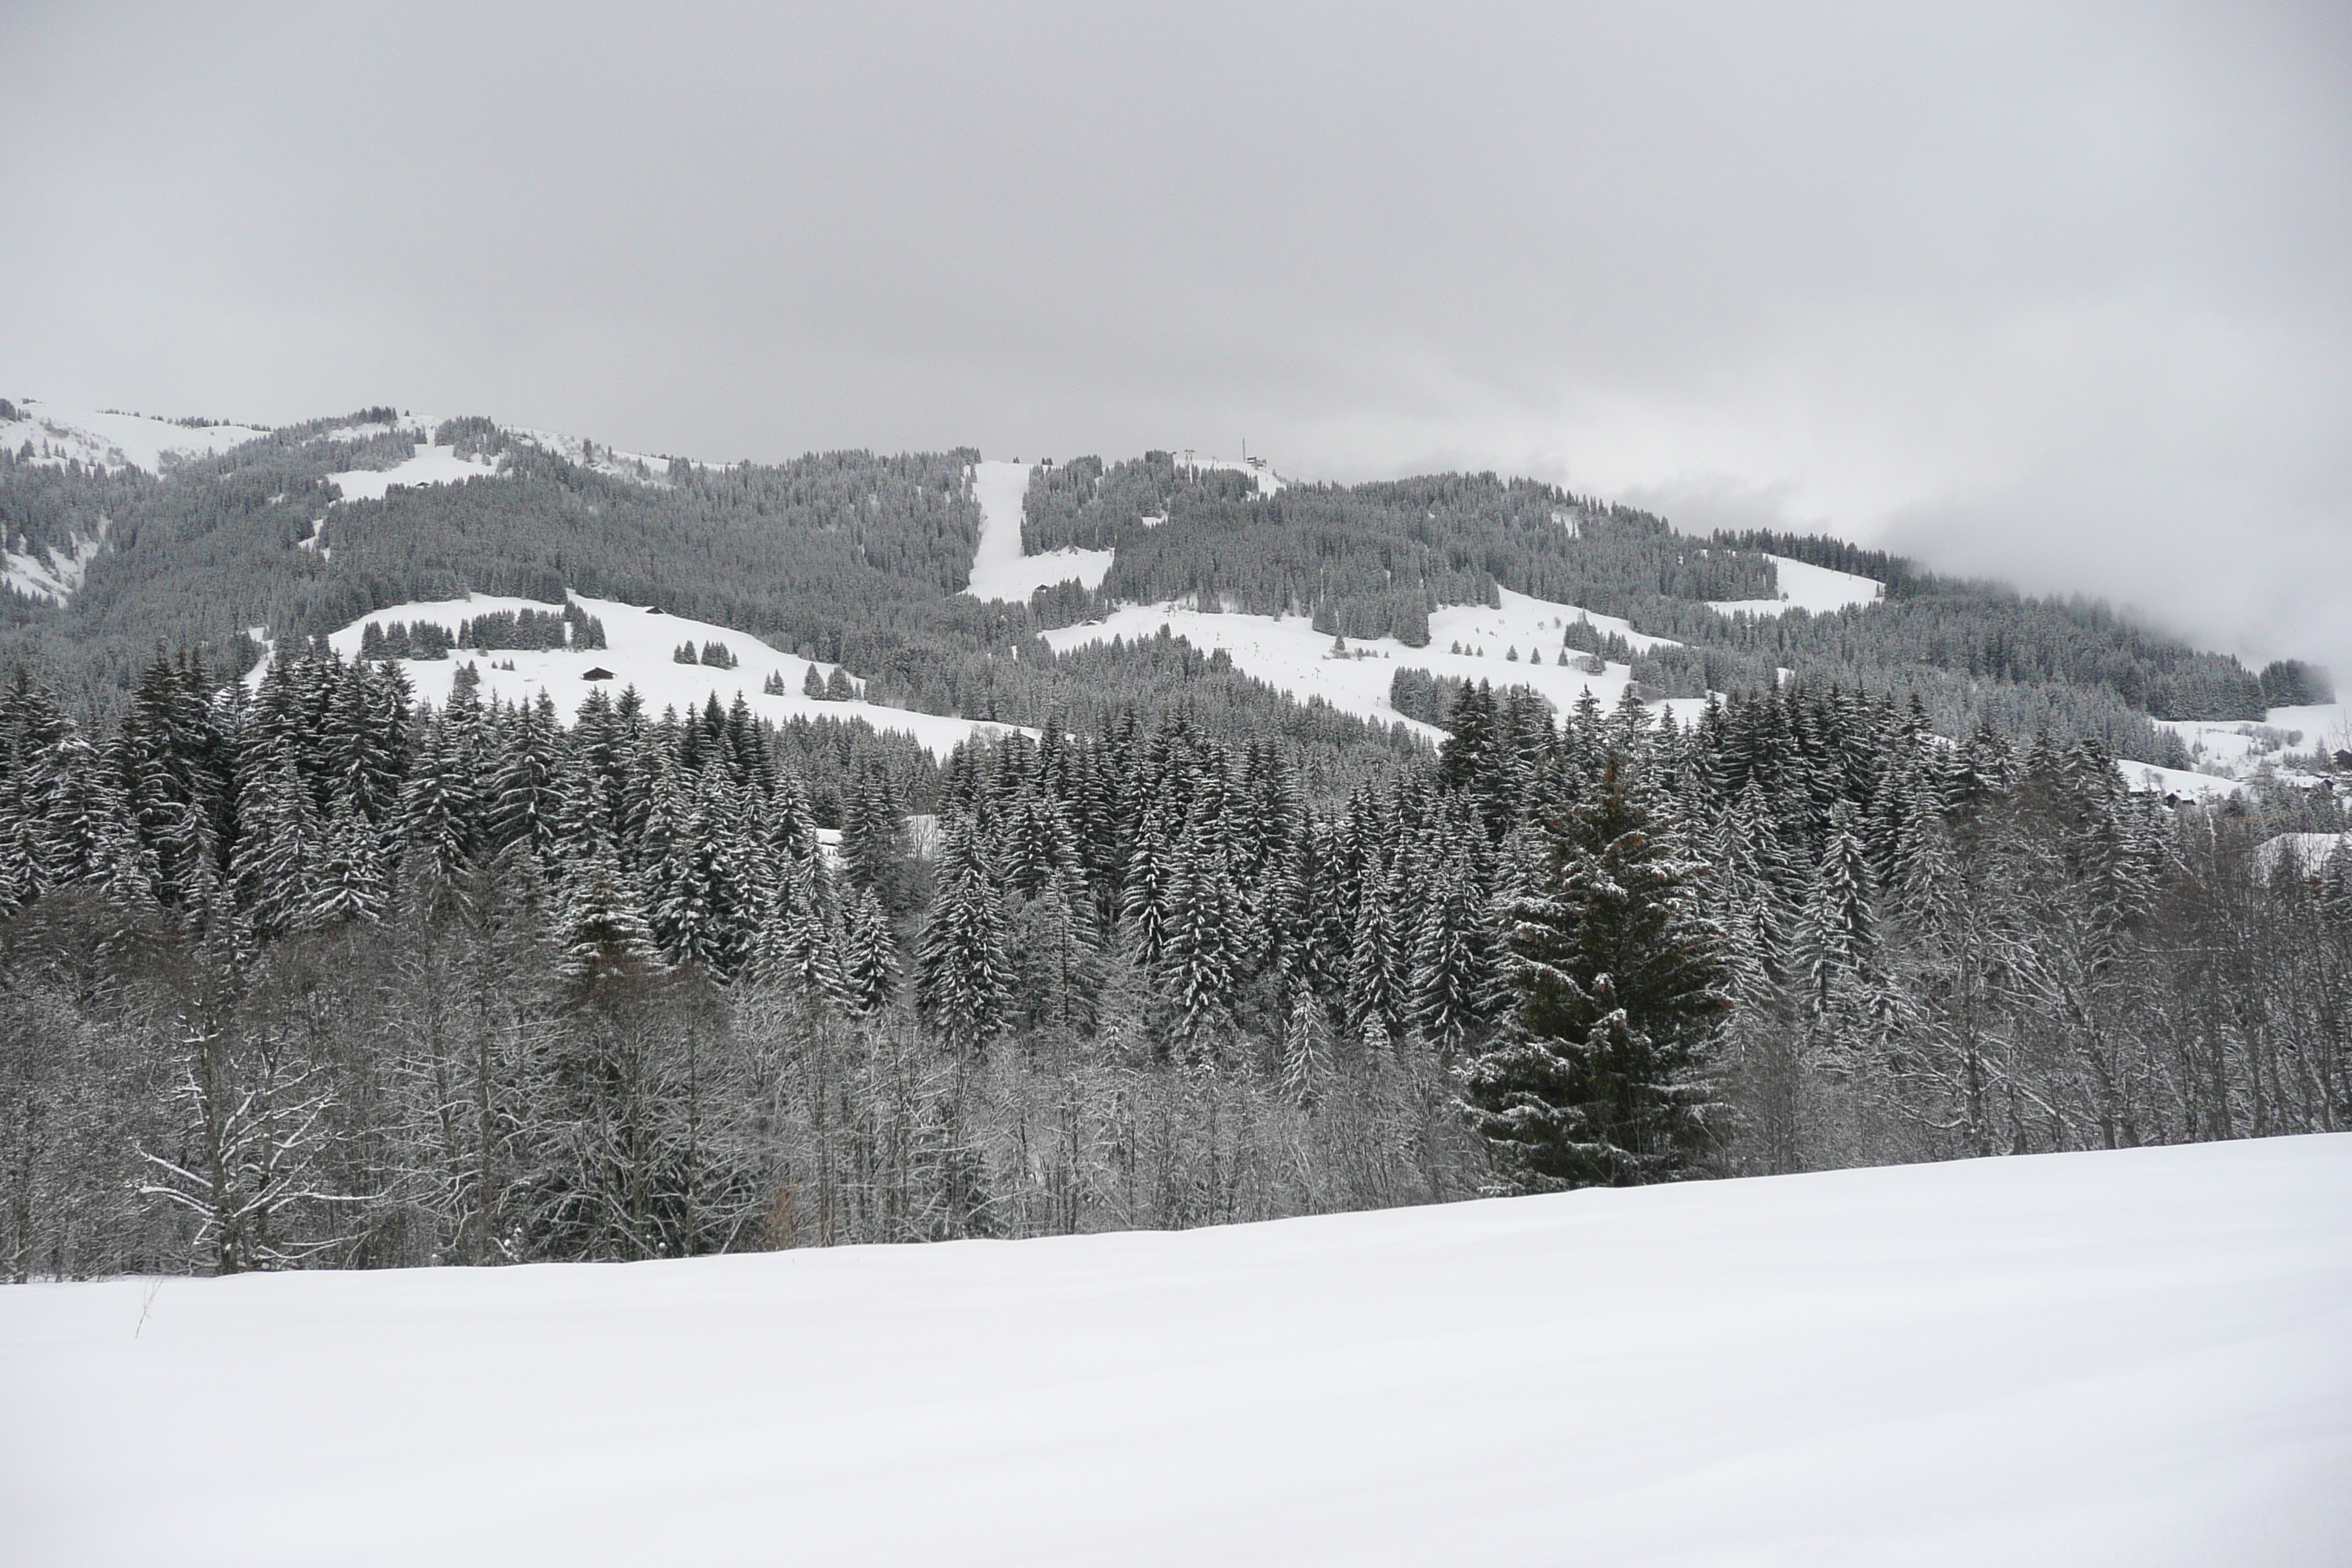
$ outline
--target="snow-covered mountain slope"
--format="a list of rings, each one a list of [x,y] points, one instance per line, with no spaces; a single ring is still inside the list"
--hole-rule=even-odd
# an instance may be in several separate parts
[[[2342,1135],[1969,1162],[1475,1203],[1171,1233],[805,1251],[698,1260],[19,1286],[0,1291],[0,1508],[16,1559],[47,1565],[745,1563],[1180,1565],[1447,1563],[2095,1565],[2340,1564],[2352,1521],[2352,1138]]]
[[[269,433],[266,429],[235,425],[186,426],[138,415],[79,409],[40,399],[11,399],[19,417],[0,422],[0,447],[21,455],[27,442],[32,446],[31,461],[54,465],[78,461],[111,469],[131,467],[158,473],[166,458],[209,456]]]
[[[976,465],[971,483],[983,517],[967,591],[974,599],[1027,602],[1037,589],[1075,579],[1089,589],[1098,587],[1113,563],[1115,552],[1069,548],[1035,555],[1024,555],[1022,542],[1023,506],[1034,465],[992,459]]]
[[[1639,650],[1667,641],[1634,633],[1622,621],[1502,589],[1499,606],[1446,606],[1430,615],[1431,644],[1416,649],[1387,637],[1349,643],[1345,656],[1334,657],[1334,639],[1304,618],[1202,612],[1183,605],[1123,606],[1102,620],[1045,632],[1045,640],[1058,651],[1089,643],[1155,637],[1162,627],[1202,650],[1223,649],[1238,669],[1305,702],[1318,699],[1341,711],[1386,722],[1402,722],[1435,741],[1445,731],[1398,713],[1390,700],[1391,683],[1400,667],[1505,687],[1525,684],[1547,697],[1564,713],[1589,689],[1604,707],[1614,707],[1630,680],[1630,667],[1617,662],[1596,675],[1558,661],[1566,627],[1581,617],[1601,632],[1619,631]],[[1706,708],[1702,699],[1679,699],[1651,704],[1686,720]],[[1538,651],[1547,662],[1530,662]]]
[[[620,450],[593,440],[520,426],[500,426],[509,437],[534,446],[577,465],[611,478],[656,485],[667,484],[669,458]]]
[[[7,550],[0,558],[0,581],[20,593],[63,605],[80,587],[90,564],[103,547],[107,532],[103,519],[97,532],[90,536],[73,535],[71,549],[45,548],[37,551]]]
[[[613,696],[634,685],[651,713],[701,708],[714,693],[725,706],[740,691],[755,715],[781,722],[797,717],[862,721],[878,731],[905,733],[942,758],[959,743],[1018,727],[923,713],[857,700],[821,700],[803,694],[812,667],[825,679],[837,668],[779,652],[751,634],[623,603],[574,595],[572,601],[604,624],[608,647],[602,649],[457,651],[444,660],[399,660],[421,701],[445,705],[458,667],[471,663],[480,676],[482,695],[513,703],[531,701],[544,689],[567,724],[590,690],[600,687]],[[349,658],[360,653],[368,625],[434,623],[455,634],[461,620],[527,608],[543,614],[561,607],[515,597],[478,595],[455,600],[407,604],[372,613],[329,637],[334,651]],[[738,662],[735,668],[677,663],[673,655],[681,643],[700,649],[714,641],[725,647]],[[772,674],[782,677],[787,695],[770,695],[761,689]],[[611,679],[591,683],[584,674],[594,668],[611,671]],[[258,668],[247,679],[257,682],[265,671]]]
[[[1715,602],[1710,606],[1720,613],[1776,616],[1796,608],[1821,615],[1876,602],[1884,596],[1885,585],[1877,580],[1822,567],[1784,556],[1768,555],[1776,566],[1780,595],[1775,599]]]

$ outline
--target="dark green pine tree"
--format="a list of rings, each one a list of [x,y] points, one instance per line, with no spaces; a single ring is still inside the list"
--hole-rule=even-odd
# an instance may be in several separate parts
[[[917,951],[916,998],[919,1016],[954,1051],[977,1052],[1007,1024],[1012,1000],[1013,977],[1008,923],[997,872],[973,824],[961,813],[941,814],[935,895]]]
[[[1609,755],[1591,793],[1557,826],[1548,885],[1515,900],[1503,970],[1512,1005],[1495,1046],[1462,1068],[1463,1101],[1472,1125],[1512,1178],[1529,1191],[1670,1179],[1685,1169],[1707,1139],[1708,1089],[1699,1076],[1706,1046],[1726,1008],[1721,933],[1695,907],[1702,866],[1692,859],[1627,760]]]

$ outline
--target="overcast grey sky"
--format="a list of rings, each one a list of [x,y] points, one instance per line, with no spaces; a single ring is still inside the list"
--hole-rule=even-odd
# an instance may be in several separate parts
[[[711,458],[975,444],[993,457],[1252,447],[1299,477],[1356,479],[1463,466],[1534,474],[1654,506],[1690,529],[1748,521],[1822,528],[2035,589],[2097,592],[2232,652],[2320,656],[2352,679],[2352,27],[2341,5],[1391,6],[141,6],[0,2],[0,394],[277,422],[388,400]]]

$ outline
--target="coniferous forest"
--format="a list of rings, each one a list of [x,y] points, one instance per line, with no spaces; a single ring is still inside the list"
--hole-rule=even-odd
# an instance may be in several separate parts
[[[1685,726],[1629,703],[1556,716],[1523,691],[1457,687],[1437,751],[1272,722],[1261,708],[1160,699],[932,758],[848,724],[761,725],[741,706],[657,714],[597,689],[574,714],[484,702],[462,677],[445,709],[417,708],[396,663],[306,656],[295,647],[247,685],[180,655],[147,663],[112,720],[93,721],[21,673],[0,705],[0,1265],[10,1276],[638,1258],[822,1244],[1175,1226],[1579,1185],[2341,1129],[2352,1123],[2352,856],[2324,876],[2263,875],[2255,846],[2295,826],[2340,827],[2333,808],[2280,792],[2235,815],[2127,795],[2095,738],[1937,733],[1919,702],[1800,679],[1729,697]]]

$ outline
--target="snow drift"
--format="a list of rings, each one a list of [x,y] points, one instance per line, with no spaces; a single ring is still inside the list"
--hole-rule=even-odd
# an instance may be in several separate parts
[[[2352,1528],[2352,1140],[2328,1136],[1611,1191],[1175,1233],[812,1252],[644,1264],[39,1285],[0,1291],[0,1511],[13,1560],[41,1564],[789,1562],[871,1563],[2335,1563]]]

